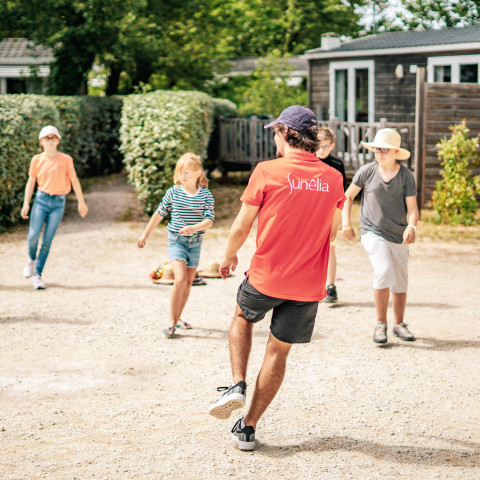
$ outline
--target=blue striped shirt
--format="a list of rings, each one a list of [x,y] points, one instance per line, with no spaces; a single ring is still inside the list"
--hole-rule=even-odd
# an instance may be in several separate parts
[[[175,185],[168,189],[159,205],[157,210],[160,215],[164,217],[171,213],[171,219],[167,226],[168,231],[174,234],[178,234],[181,229],[186,226],[197,224],[206,219],[214,220],[214,200],[209,188],[200,187],[198,191],[195,195],[188,194],[181,185]],[[203,234],[205,230],[194,233],[196,235]]]

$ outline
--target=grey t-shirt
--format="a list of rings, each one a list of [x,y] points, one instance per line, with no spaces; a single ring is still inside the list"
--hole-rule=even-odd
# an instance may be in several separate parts
[[[360,226],[361,234],[365,234],[369,231],[381,236],[388,241],[395,243],[402,243],[404,231],[407,225],[407,210],[405,198],[417,194],[414,176],[412,172],[402,165],[396,176],[386,183],[382,178],[379,171],[378,162],[374,161],[361,167],[353,177],[352,183],[363,189],[362,193],[361,206]]]

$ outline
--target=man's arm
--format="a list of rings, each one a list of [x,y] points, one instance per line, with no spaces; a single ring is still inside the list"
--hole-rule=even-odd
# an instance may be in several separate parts
[[[257,215],[260,207],[242,203],[242,206],[230,230],[224,259],[220,267],[220,273],[223,279],[225,279],[230,275],[230,270],[234,272],[238,263],[237,253],[246,240]]]
[[[333,218],[332,223],[330,237],[330,242],[334,242],[337,236],[338,229],[342,218],[342,210],[338,208],[336,208]]]

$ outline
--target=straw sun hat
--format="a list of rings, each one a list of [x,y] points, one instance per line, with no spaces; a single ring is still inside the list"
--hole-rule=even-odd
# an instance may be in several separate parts
[[[198,274],[206,278],[221,278],[221,276],[219,270],[220,266],[219,263],[214,262],[209,264],[202,270],[198,271]]]
[[[385,148],[394,149],[398,150],[396,157],[396,159],[401,160],[407,160],[410,156],[410,152],[405,149],[400,147],[401,143],[401,137],[399,133],[395,130],[390,128],[386,128],[377,131],[373,142],[369,143],[365,142],[361,142],[363,146],[372,151],[375,148]]]
[[[161,274],[160,278],[152,278],[153,283],[160,284],[165,284],[169,285],[174,283],[174,274],[173,269],[170,263],[165,263],[162,268],[160,274]]]

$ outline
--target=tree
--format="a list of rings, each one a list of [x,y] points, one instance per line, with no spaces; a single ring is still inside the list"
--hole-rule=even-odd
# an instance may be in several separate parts
[[[289,73],[292,69],[288,64],[288,55],[282,56],[277,52],[259,60],[259,63],[253,74],[249,85],[245,90],[243,94],[243,103],[239,109],[241,115],[256,114],[268,114],[278,116],[283,109],[293,104],[298,104],[305,105],[307,101],[307,95],[304,86],[292,86],[288,85]]]
[[[477,24],[480,20],[480,0],[401,0],[409,15],[404,15],[404,22],[409,29],[414,29],[420,27],[429,28],[440,27],[459,27]]]

